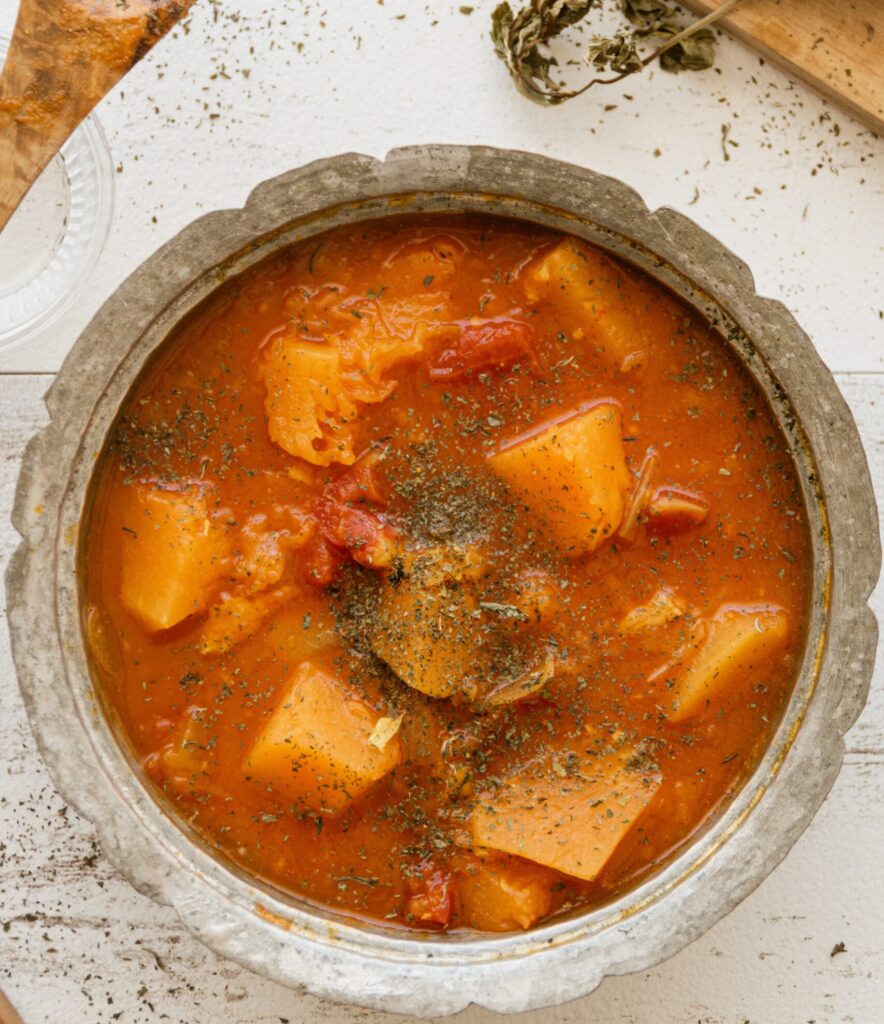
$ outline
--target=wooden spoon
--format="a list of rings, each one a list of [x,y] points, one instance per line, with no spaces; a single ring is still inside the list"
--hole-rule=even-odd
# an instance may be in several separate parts
[[[185,15],[195,0],[21,0],[15,31],[0,79],[0,231],[5,226],[27,191],[70,134],[95,106],[162,36]]]
[[[0,1024],[23,1024],[22,1019],[0,989]]]

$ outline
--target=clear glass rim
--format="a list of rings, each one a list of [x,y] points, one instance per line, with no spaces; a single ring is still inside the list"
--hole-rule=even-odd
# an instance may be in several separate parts
[[[70,279],[48,302],[25,318],[0,332],[0,352],[4,353],[26,341],[31,340],[53,323],[70,307],[91,275],[107,240],[113,213],[114,199],[113,161],[108,143],[97,116],[93,113],[83,120],[60,149],[59,154],[64,162],[66,153],[76,146],[78,158],[86,162],[92,178],[90,185],[94,192],[90,199],[92,210],[85,229],[89,235],[71,270]],[[40,290],[58,271],[58,263],[65,239],[36,276],[4,300],[8,301],[29,290]],[[0,68],[3,64],[10,42],[8,34],[0,33]]]

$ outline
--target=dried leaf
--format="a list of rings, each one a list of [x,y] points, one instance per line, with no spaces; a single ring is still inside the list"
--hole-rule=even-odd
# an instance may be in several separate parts
[[[680,34],[682,29],[672,18],[676,8],[660,0],[621,0],[621,9],[625,17],[637,27],[633,30],[636,37],[649,37],[671,39]],[[715,35],[709,28],[703,28],[685,38],[660,54],[660,64],[663,69],[674,72],[681,70],[705,70],[714,64]]]
[[[489,601],[479,601],[479,608],[483,611],[495,613],[502,618],[509,619],[517,619],[523,621],[527,620],[528,616],[515,605]]]
[[[594,36],[587,50],[586,60],[599,70],[610,70],[617,73],[626,74],[641,70],[643,65],[634,37],[621,32],[612,37]]]
[[[673,13],[673,6],[660,0],[621,0],[620,6],[623,14],[631,22],[642,26],[655,21],[663,21],[671,17]]]
[[[562,87],[551,78],[550,69],[558,65],[555,58],[541,53],[538,47],[547,43],[567,28],[581,20],[600,0],[534,0],[515,15],[507,2],[502,3],[493,11],[491,36],[497,55],[503,60],[520,91],[539,102],[556,103],[565,97],[558,98]]]
[[[724,0],[717,9],[685,29],[681,29],[672,19],[676,7],[661,0],[620,0],[620,11],[632,27],[608,36],[594,36],[584,57],[595,70],[613,72],[611,78],[595,78],[575,90],[552,78],[552,70],[558,66],[555,58],[540,49],[567,28],[582,20],[592,9],[600,6],[602,0],[531,0],[526,6],[514,12],[509,3],[503,2],[493,11],[491,35],[497,55],[505,64],[518,89],[529,98],[544,105],[555,105],[581,94],[594,85],[612,84],[640,70],[659,56],[662,68],[671,71],[705,69],[713,65],[715,36],[707,27],[730,10],[741,0]],[[638,49],[639,41],[651,37],[663,39],[664,44],[643,58]]]
[[[715,35],[710,29],[704,29],[678,43],[661,55],[660,60],[661,65],[665,70],[675,72],[682,70],[689,70],[694,71],[707,69],[713,66],[715,55]]]

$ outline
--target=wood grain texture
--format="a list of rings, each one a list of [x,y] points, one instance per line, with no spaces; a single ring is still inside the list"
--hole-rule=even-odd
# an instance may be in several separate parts
[[[2,991],[0,991],[0,1024],[23,1024],[22,1019]]]
[[[884,5],[878,0],[745,0],[717,23],[769,59],[837,103],[878,132],[884,134]],[[704,15],[719,6],[719,0],[684,0],[686,6]]]
[[[54,154],[88,113],[184,14],[195,0],[59,0],[50,4],[42,0],[21,0],[15,31],[0,78],[0,231]]]

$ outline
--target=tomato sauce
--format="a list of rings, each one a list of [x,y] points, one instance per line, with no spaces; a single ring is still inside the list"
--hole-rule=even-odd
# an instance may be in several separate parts
[[[183,325],[133,389],[100,462],[84,563],[84,627],[105,697],[160,795],[223,856],[288,893],[339,911],[420,929],[521,930],[564,910],[599,905],[660,867],[724,807],[759,761],[788,699],[803,647],[809,551],[802,497],[787,447],[758,388],[703,319],[660,286],[582,243],[524,223],[467,215],[395,218],[337,230],[284,251],[223,286]]]

